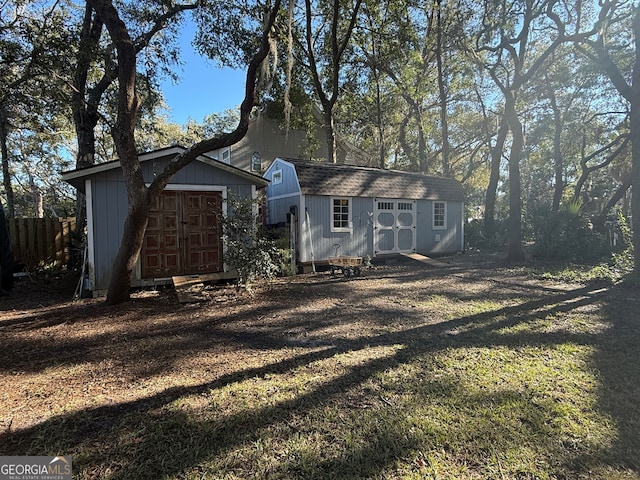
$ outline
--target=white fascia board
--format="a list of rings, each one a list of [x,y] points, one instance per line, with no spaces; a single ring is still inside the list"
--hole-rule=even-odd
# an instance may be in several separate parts
[[[94,267],[95,263],[95,241],[94,224],[95,220],[93,212],[92,183],[90,179],[85,179],[85,195],[86,219],[87,241],[87,257],[86,259],[90,290],[94,290],[96,286],[95,269]]]
[[[262,186],[268,185],[269,181],[260,176],[232,166],[220,161],[205,155],[200,155],[195,160],[209,165],[224,171],[237,175]],[[62,173],[61,178],[65,181],[69,182],[71,180],[119,168],[121,168],[121,162],[117,159],[116,161],[108,162],[77,170]],[[138,157],[139,162],[143,162],[157,158],[182,154],[187,149],[177,146],[167,148],[141,154]]]
[[[215,191],[226,192],[228,187],[224,185],[215,185],[193,184],[167,184],[163,190],[170,191]],[[150,187],[151,183],[146,183],[146,187]],[[226,193],[224,196],[226,199]]]
[[[460,221],[461,227],[461,242],[460,251],[463,252],[465,251],[465,211],[464,202],[461,202],[461,223]]]
[[[268,173],[274,168],[277,162],[280,162],[286,166],[290,167],[293,171],[295,175],[295,179],[298,192],[302,195],[302,192],[297,175],[297,171],[294,163],[290,162],[279,157],[276,157],[271,163],[265,172],[263,176],[265,178],[269,181]]]
[[[62,173],[61,178],[66,181],[115,169],[121,168],[121,162],[118,160],[97,164],[89,167]],[[145,153],[139,155],[137,159],[141,162],[164,156],[173,155],[177,155],[184,152],[184,148],[176,146]]]

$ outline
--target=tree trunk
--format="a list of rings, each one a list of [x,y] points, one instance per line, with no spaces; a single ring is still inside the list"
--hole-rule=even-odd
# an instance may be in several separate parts
[[[33,175],[29,175],[29,184],[31,191],[33,199],[33,205],[36,218],[44,218],[44,212],[43,195],[41,190],[35,182]]]
[[[15,216],[14,198],[14,194],[12,186],[9,165],[8,138],[8,116],[4,105],[0,105],[0,147],[2,164],[3,180],[3,185],[5,190],[6,200],[6,213],[9,218]]]
[[[326,133],[327,153],[327,158],[329,163],[336,164],[337,162],[337,154],[336,141],[334,127],[334,123],[332,111],[333,111],[333,106],[329,107],[325,107],[323,113]]]
[[[402,119],[399,126],[398,133],[398,142],[402,151],[404,154],[404,156],[410,159],[414,157],[413,145],[409,142],[407,137],[408,133],[408,127],[410,119],[410,114],[406,114]]]
[[[403,120],[400,127],[399,141],[406,156],[408,157],[411,170],[426,173],[428,169],[427,144],[423,128],[421,111],[419,103],[408,94],[401,95],[409,107],[409,111],[407,115]],[[408,132],[413,130],[408,126],[412,118],[416,124],[415,130],[417,135],[417,148],[413,146],[414,141],[410,141],[407,137]]]
[[[386,146],[384,136],[383,116],[382,107],[382,98],[380,84],[380,74],[377,65],[373,64],[372,68],[375,81],[376,100],[375,104],[376,114],[376,127],[378,134],[378,164],[379,168],[384,169],[386,166]],[[377,55],[375,49],[376,44],[374,41],[373,46],[374,50],[372,58],[377,59]]]
[[[131,275],[140,251],[147,223],[150,206],[148,193],[138,160],[135,142],[135,125],[139,104],[135,89],[136,85],[136,50],[127,29],[110,0],[93,0],[93,6],[105,23],[118,54],[118,80],[119,84],[118,95],[117,120],[112,132],[117,152],[122,168],[127,189],[128,201],[128,212],[125,220],[121,244],[112,268],[112,273],[105,302],[110,305],[130,300]]]
[[[632,176],[628,175],[625,179],[624,177],[622,184],[618,187],[614,193],[604,206],[601,213],[602,217],[606,218],[615,205],[623,198],[631,186]]]
[[[634,36],[635,56],[631,86],[631,92],[629,100],[630,104],[630,133],[632,145],[632,202],[631,206],[633,227],[632,234],[632,241],[634,248],[634,277],[640,278],[640,6],[636,6],[635,9],[632,27]]]
[[[125,302],[130,300],[131,276],[141,250],[149,216],[150,204],[148,197],[148,193],[146,189],[138,191],[138,196],[129,196],[129,209],[124,223],[122,240],[117,254],[112,266],[112,271],[105,304],[112,305]]]
[[[79,107],[74,102],[74,109],[79,108],[79,111],[74,111],[74,120],[76,132],[78,152],[76,158],[76,168],[85,168],[95,164],[95,128],[97,124],[97,115],[92,115],[87,111],[85,107]],[[86,199],[84,194],[78,191],[76,201],[76,233],[83,234],[86,224]]]
[[[71,96],[71,103],[77,143],[76,168],[85,168],[95,164],[95,129],[98,122],[98,105],[103,94],[109,84],[105,79],[111,78],[107,72],[103,78],[103,81],[99,82],[87,98],[87,81],[93,58],[93,52],[97,47],[103,28],[102,22],[92,8],[91,2],[86,2],[78,49]],[[84,194],[78,191],[76,201],[76,232],[80,237],[84,232],[86,221],[86,199]]]
[[[562,113],[558,107],[554,93],[550,92],[550,97],[554,118],[554,134],[553,141],[554,163],[555,180],[554,185],[554,194],[552,204],[552,210],[555,212],[559,210],[562,201],[564,190],[564,164],[561,145],[561,136],[563,128]]]
[[[252,108],[256,105],[256,78],[260,66],[270,52],[270,33],[281,5],[280,0],[275,1],[260,42],[259,50],[252,59],[248,67],[245,96],[240,108],[240,120],[238,126],[233,132],[211,139],[203,140],[169,162],[162,172],[158,174],[148,189],[145,184],[137,154],[134,135],[139,103],[135,90],[136,72],[136,50],[124,23],[120,19],[116,10],[110,0],[92,0],[92,5],[99,14],[107,28],[118,53],[118,98],[117,121],[112,133],[120,161],[127,190],[129,206],[123,229],[123,234],[120,247],[112,267],[112,274],[108,289],[106,303],[112,305],[130,300],[131,275],[141,250],[152,200],[158,197],[175,173],[203,153],[237,143],[246,133]]]
[[[491,150],[491,154],[490,177],[485,196],[485,208],[483,224],[484,235],[488,239],[493,239],[496,233],[495,226],[495,209],[497,190],[500,178],[500,168],[502,160],[504,145],[509,128],[504,116],[498,128],[495,146]]]
[[[437,24],[436,55],[436,59],[438,75],[437,77],[440,102],[441,136],[442,146],[442,156],[441,160],[442,170],[442,175],[446,177],[451,177],[450,166],[450,149],[448,125],[448,99],[445,81],[445,77],[443,63],[442,15],[442,0],[438,0],[437,4]]]
[[[509,235],[507,261],[516,263],[524,260],[524,252],[522,246],[522,224],[521,220],[522,210],[521,188],[520,165],[521,158],[524,147],[524,139],[523,128],[515,110],[515,99],[507,97],[505,108],[505,116],[512,133],[512,143],[510,151],[508,164],[509,180]]]
[[[384,130],[382,114],[381,96],[381,92],[379,78],[377,71],[376,73],[376,108],[377,126],[379,146],[378,150],[379,154],[378,161],[378,167],[382,169],[386,168],[386,145],[384,137]]]
[[[418,137],[418,171],[421,173],[428,173],[429,168],[429,161],[427,153],[427,144],[426,137],[424,131],[422,114],[420,108],[420,106],[416,104],[415,112],[416,116],[417,129]]]

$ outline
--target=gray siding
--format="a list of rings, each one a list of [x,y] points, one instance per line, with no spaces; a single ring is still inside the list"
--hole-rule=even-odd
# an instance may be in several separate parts
[[[331,196],[304,196],[304,205],[309,213],[308,225],[305,215],[300,225],[299,262],[312,262],[311,247],[313,246],[313,260],[320,262],[335,254],[335,245],[341,245],[338,254],[352,256],[374,256],[372,219],[369,214],[373,212],[374,204],[371,198],[352,198],[351,224],[352,228],[351,232],[331,232]],[[429,200],[420,200],[417,205],[416,230],[416,251],[424,254],[443,253],[452,253],[461,251],[463,238],[462,222],[463,205],[459,202],[447,202],[447,229],[437,230],[432,229],[433,202]],[[313,245],[308,239],[311,232]]]
[[[287,222],[287,214],[291,212],[291,207],[295,207],[296,212],[300,212],[300,197],[299,196],[294,196],[267,201],[267,210],[266,221],[267,225],[273,225]]]
[[[270,183],[266,188],[267,197],[276,199],[284,195],[297,194],[301,192],[298,184],[295,170],[293,166],[289,163],[280,159],[276,159],[269,167],[264,176]],[[275,183],[273,179],[274,173],[279,170],[282,172],[281,183]]]
[[[122,174],[120,170],[116,171],[112,170],[104,173],[92,181],[92,225],[94,244],[94,256],[93,267],[95,282],[92,288],[99,291],[106,290],[110,281],[112,264],[120,245],[123,232],[124,220],[127,214],[128,206],[126,187],[122,179]]]
[[[291,164],[280,159],[276,159],[269,167],[263,177],[270,181],[269,185],[265,189],[267,200],[267,216],[266,220],[267,224],[275,224],[287,222],[287,215],[290,211],[290,207],[295,206],[298,213],[301,209],[300,200],[300,191],[296,176],[295,170]],[[274,172],[281,171],[281,183],[274,183],[273,178]]]
[[[463,233],[462,229],[463,219],[463,204],[460,202],[446,201],[446,221],[447,219],[446,229],[433,230],[433,201],[429,200],[420,200],[418,203],[418,212],[416,230],[416,251],[420,253],[453,253],[463,250]]]
[[[336,254],[336,245],[341,246],[337,252],[340,255],[366,257],[374,257],[374,232],[373,217],[375,205],[372,197],[351,197],[350,224],[350,231],[340,232],[332,232],[332,197],[325,192],[318,194],[301,194],[294,165],[282,159],[276,159],[263,176],[273,182],[266,188],[267,198],[267,222],[273,224],[285,222],[291,206],[296,206],[299,213],[298,232],[298,261],[305,263],[313,261],[322,262]],[[433,229],[433,200],[419,199],[416,202],[415,229],[415,251],[426,254],[437,253],[451,253],[463,250],[463,202],[442,200],[446,202],[446,229]],[[276,183],[272,181],[276,170],[282,171],[281,183]]]
[[[242,196],[250,194],[251,190],[251,183],[247,180],[232,173],[221,170],[199,161],[194,161],[186,167],[177,172],[171,180],[170,184],[197,185],[208,185],[225,186]],[[150,160],[142,163],[144,180],[150,183],[153,179],[155,173],[161,171],[171,157],[165,157],[154,160]],[[121,172],[118,168],[119,177],[122,178]]]
[[[331,232],[332,213],[331,196],[304,196],[304,204],[309,214],[307,221],[306,215],[300,226],[300,262],[311,262],[311,243],[309,239],[309,232],[312,236],[314,261],[323,261],[336,254],[335,245],[340,245],[338,255],[359,256],[372,256],[373,248],[373,226],[369,214],[373,208],[373,201],[369,198],[352,198],[351,209],[351,232]]]
[[[91,176],[92,224],[91,226],[94,240],[93,275],[95,282],[92,286],[95,294],[102,294],[106,292],[111,276],[111,267],[120,245],[123,232],[123,227],[128,208],[126,188],[121,170],[117,168]],[[206,187],[215,186],[226,187],[238,196],[246,198],[252,195],[252,185],[249,180],[198,161],[195,161],[177,173],[169,185],[189,185]],[[142,163],[144,177],[148,183],[153,179],[154,173],[161,170],[169,157],[161,159],[149,160]],[[132,286],[140,285],[140,280],[135,269],[132,280]]]

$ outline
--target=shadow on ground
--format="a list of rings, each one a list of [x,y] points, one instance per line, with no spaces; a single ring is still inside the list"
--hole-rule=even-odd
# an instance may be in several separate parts
[[[439,353],[463,348],[542,347],[570,344],[594,347],[593,364],[600,383],[598,408],[615,422],[619,436],[601,457],[584,457],[582,449],[566,449],[558,438],[556,449],[545,453],[550,475],[559,478],[587,478],[591,470],[614,457],[616,465],[633,475],[640,474],[640,427],[637,423],[640,376],[638,306],[637,293],[616,287],[609,290],[587,287],[564,289],[492,277],[490,269],[467,271],[456,268],[427,273],[432,278],[461,275],[457,283],[440,288],[437,293],[462,302],[485,299],[490,288],[506,305],[489,311],[430,321],[423,311],[410,304],[390,304],[382,316],[379,308],[368,312],[357,287],[360,280],[324,279],[306,284],[274,288],[270,296],[286,295],[293,289],[307,289],[302,301],[311,304],[319,298],[336,300],[333,309],[311,312],[304,318],[291,318],[277,300],[252,315],[263,320],[242,326],[235,323],[244,311],[220,319],[162,328],[156,334],[169,352],[183,351],[185,355],[194,348],[213,349],[223,345],[254,349],[291,349],[291,354],[282,360],[250,368],[237,364],[230,372],[187,387],[176,386],[141,399],[74,412],[49,419],[28,429],[0,433],[0,455],[73,454],[75,470],[84,478],[153,478],[179,476],[207,477],[207,460],[227,455],[240,445],[257,444],[275,428],[290,438],[298,435],[296,418],[332,413],[332,406],[349,401],[344,392],[363,391],[361,402],[373,401],[375,418],[359,426],[361,441],[345,447],[346,438],[335,439],[340,446],[333,454],[319,458],[311,445],[308,456],[299,448],[279,460],[279,466],[267,465],[243,473],[266,478],[372,478],[410,458],[417,474],[432,466],[418,451],[428,446],[445,456],[457,447],[440,443],[442,438],[451,437],[452,431],[411,431],[411,414],[376,394],[367,401],[367,384],[390,370],[428,359]],[[296,372],[305,367],[352,352],[364,352],[381,347],[393,348],[392,353],[353,365],[343,373],[289,399],[228,415],[199,417],[172,407],[184,397],[201,396],[252,379]],[[474,468],[496,478],[535,478],[532,472],[487,471],[518,439],[515,429],[529,429],[531,438],[553,435],[548,423],[554,416],[554,406],[546,399],[512,425],[495,425],[479,421],[472,426],[452,423],[449,428],[479,450],[471,458],[486,459],[486,465],[466,465],[473,472]],[[454,377],[443,375],[436,378],[436,366],[424,371],[424,378],[408,385],[409,391],[396,394],[418,396],[427,405],[436,405],[443,399],[459,398],[461,408],[471,412],[531,403],[534,393],[526,388],[483,393],[464,391]],[[549,332],[514,328],[551,316],[559,317],[584,308],[601,309],[607,328],[601,333],[573,331],[561,328]],[[352,321],[343,314],[346,306],[358,306],[357,313],[375,323],[379,318],[404,320],[408,326],[360,336],[325,338],[319,332],[325,327]],[[369,295],[413,300],[404,286],[425,277],[425,272],[404,266],[398,271],[379,270],[375,274],[381,281],[372,286]],[[60,346],[53,356],[62,356],[65,349],[78,364],[92,359],[98,346],[116,338],[106,335]],[[306,327],[310,342],[292,347],[286,333]],[[34,360],[40,370],[57,364],[42,352]],[[25,349],[36,350],[40,347],[17,342],[8,358]],[[490,282],[471,295],[462,286]],[[16,360],[1,369],[30,368]],[[162,343],[150,353],[162,363]],[[57,313],[37,321],[54,323]],[[231,470],[228,475],[242,477],[243,471]],[[122,356],[122,362],[136,362],[134,357]],[[356,413],[343,421],[365,418]],[[146,315],[151,314],[152,306],[145,306]],[[317,432],[323,438],[332,432]],[[174,344],[176,336],[183,345]]]

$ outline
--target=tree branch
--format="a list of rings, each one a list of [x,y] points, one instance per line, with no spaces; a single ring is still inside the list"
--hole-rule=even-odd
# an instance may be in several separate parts
[[[149,193],[152,198],[160,194],[172,177],[181,169],[190,163],[202,154],[237,143],[246,134],[252,109],[257,103],[257,95],[256,86],[259,70],[262,63],[267,57],[270,51],[270,38],[273,27],[280,9],[281,0],[276,0],[264,28],[262,35],[258,52],[254,55],[249,64],[247,70],[245,90],[245,95],[240,107],[240,119],[238,125],[234,131],[196,143],[185,151],[172,159],[165,168],[154,180],[149,188]]]

